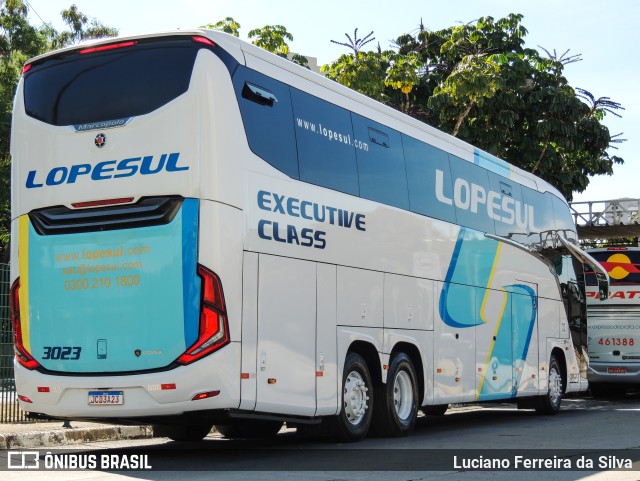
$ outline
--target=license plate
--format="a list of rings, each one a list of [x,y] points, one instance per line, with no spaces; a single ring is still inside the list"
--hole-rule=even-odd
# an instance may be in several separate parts
[[[627,372],[627,368],[625,367],[608,367],[607,372],[610,374],[626,374]]]
[[[88,404],[97,406],[110,405],[120,405],[124,404],[124,398],[123,391],[89,391],[88,396]]]

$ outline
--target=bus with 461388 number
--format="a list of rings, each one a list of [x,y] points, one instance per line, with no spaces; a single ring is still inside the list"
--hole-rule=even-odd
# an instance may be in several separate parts
[[[345,442],[362,439],[372,429],[385,436],[407,435],[415,426],[418,410],[442,415],[451,403],[509,401],[550,414],[558,412],[563,394],[587,389],[583,304],[570,297],[584,261],[603,269],[576,246],[576,232],[565,199],[547,183],[480,150],[294,64],[218,31],[192,30],[97,41],[59,50],[27,62],[16,93],[12,134],[12,320],[15,332],[17,393],[23,410],[58,418],[153,423],[174,439],[201,439],[214,425],[227,437],[275,435],[285,421],[290,426],[318,425]],[[602,296],[608,286],[600,279]]]

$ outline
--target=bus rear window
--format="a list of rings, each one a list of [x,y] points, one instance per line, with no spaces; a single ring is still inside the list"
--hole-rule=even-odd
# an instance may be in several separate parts
[[[48,59],[30,69],[24,79],[24,94],[25,108],[28,115],[49,124],[62,126],[128,118],[149,113],[164,105],[184,93],[188,88],[198,47],[190,40],[167,40],[89,54],[74,54]]]

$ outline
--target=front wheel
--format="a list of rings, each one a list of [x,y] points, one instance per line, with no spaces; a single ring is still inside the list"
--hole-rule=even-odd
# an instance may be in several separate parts
[[[354,442],[363,439],[369,431],[372,417],[372,380],[365,360],[358,353],[349,353],[345,360],[342,387],[342,406],[339,414],[332,419],[331,430],[334,438],[339,441],[346,442]]]
[[[387,383],[376,386],[374,404],[375,410],[374,421],[374,430],[382,436],[395,437],[407,435],[415,428],[418,406],[418,391],[415,370],[410,358],[404,353],[398,353],[391,361],[387,377]]]
[[[555,355],[551,355],[548,371],[548,386],[546,395],[540,396],[537,403],[536,411],[541,414],[554,415],[559,412],[564,390],[564,382],[560,365]]]

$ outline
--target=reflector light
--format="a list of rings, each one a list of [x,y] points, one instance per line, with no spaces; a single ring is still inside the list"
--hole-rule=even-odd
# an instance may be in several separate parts
[[[38,387],[37,390],[40,393],[48,393],[50,392],[50,388],[48,387]]]
[[[204,44],[211,46],[215,46],[215,43],[209,39],[205,37],[199,36],[193,36],[192,39],[196,42]]]
[[[75,208],[82,208],[102,206],[110,205],[114,205],[128,203],[132,202],[135,199],[132,197],[125,198],[121,198],[100,200],[75,203],[70,204]]]
[[[628,250],[627,247],[610,247],[606,249],[610,251],[624,251]]]
[[[134,41],[128,41],[126,42],[117,43],[113,44],[103,45],[95,47],[86,48],[86,49],[79,50],[78,54],[85,54],[98,52],[116,49],[133,46],[138,42]]]
[[[32,402],[28,397],[21,395],[16,396],[22,401],[28,403],[32,403]]]
[[[193,400],[200,400],[208,398],[217,396],[220,394],[220,390],[216,390],[216,391],[203,392],[195,395],[192,399]]]
[[[176,388],[176,384],[174,383],[168,383],[166,384],[161,384],[161,390],[175,390]]]
[[[186,365],[208,355],[226,345],[230,341],[227,316],[221,282],[217,275],[205,267],[198,265],[198,274],[201,279],[201,304],[199,332],[196,342],[175,361],[180,364]]]
[[[23,75],[29,71],[32,68],[33,64],[27,64],[25,65],[24,66],[22,72]]]
[[[23,345],[21,320],[20,317],[20,303],[19,299],[20,283],[20,278],[18,277],[14,282],[10,290],[10,299],[11,319],[13,327],[15,357],[19,364],[30,370],[40,367],[40,365],[29,353]]]

